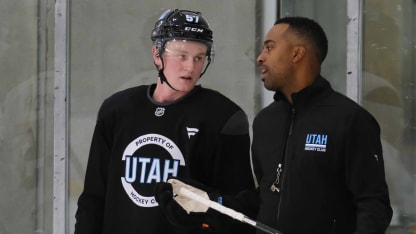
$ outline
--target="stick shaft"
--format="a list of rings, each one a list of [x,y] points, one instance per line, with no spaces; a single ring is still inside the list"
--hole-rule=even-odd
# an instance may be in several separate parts
[[[253,220],[252,220],[243,214],[227,207],[221,205],[215,202],[205,198],[187,189],[182,187],[179,191],[179,194],[183,195],[187,197],[203,204],[219,212],[229,216],[242,222],[253,226],[267,233],[272,234],[284,234],[266,225]]]

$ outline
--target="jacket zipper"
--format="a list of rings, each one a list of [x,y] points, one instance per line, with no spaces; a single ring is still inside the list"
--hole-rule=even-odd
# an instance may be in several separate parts
[[[280,177],[282,170],[283,172],[282,165],[280,162],[278,165],[277,171],[276,169],[277,173],[276,179],[273,183],[270,189],[273,192],[280,192]]]
[[[292,134],[294,122],[295,114],[295,109],[293,106],[291,109],[291,116],[289,128],[285,146],[285,152],[282,160],[282,164],[279,164],[277,170],[277,177],[275,182],[278,181],[278,186],[276,186],[276,192],[280,192],[283,187],[284,178],[287,170],[283,170],[283,164],[287,160],[285,160],[288,154],[289,143],[289,139]],[[279,202],[277,216],[276,224],[278,224],[279,223],[281,206],[282,198],[283,194],[281,194],[279,198]],[[286,162],[285,168],[287,169],[288,167],[288,162]],[[280,176],[282,177],[280,180]],[[274,184],[275,183],[273,183],[272,188]]]

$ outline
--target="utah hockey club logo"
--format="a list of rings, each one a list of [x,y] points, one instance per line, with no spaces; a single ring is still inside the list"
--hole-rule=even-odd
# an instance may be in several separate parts
[[[326,152],[327,143],[328,139],[328,135],[324,134],[307,134],[305,144],[305,150],[308,151]]]
[[[125,149],[122,159],[125,164],[125,169],[124,173],[121,177],[121,182],[124,189],[129,198],[138,206],[143,207],[153,207],[158,205],[153,194],[149,194],[149,189],[142,189],[145,188],[149,188],[152,184],[163,181],[167,181],[168,178],[172,176],[177,176],[178,172],[180,166],[185,166],[185,161],[182,153],[177,145],[171,140],[163,135],[155,134],[146,134],[139,137],[130,142]],[[148,155],[144,152],[149,148],[153,148],[153,152],[157,151],[164,152],[166,156],[158,155],[154,157]]]

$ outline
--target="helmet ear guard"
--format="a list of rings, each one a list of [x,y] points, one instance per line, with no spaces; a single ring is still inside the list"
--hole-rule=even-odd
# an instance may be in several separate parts
[[[156,53],[156,57],[160,57],[163,52],[163,50],[164,44],[162,47],[163,42],[162,44],[161,40],[158,40],[154,42],[154,46],[155,46],[157,52]]]

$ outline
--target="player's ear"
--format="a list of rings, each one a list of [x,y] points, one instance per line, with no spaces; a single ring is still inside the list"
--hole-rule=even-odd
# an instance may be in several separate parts
[[[305,56],[306,50],[304,46],[297,46],[295,47],[294,48],[292,54],[293,62],[297,62],[299,61]]]

